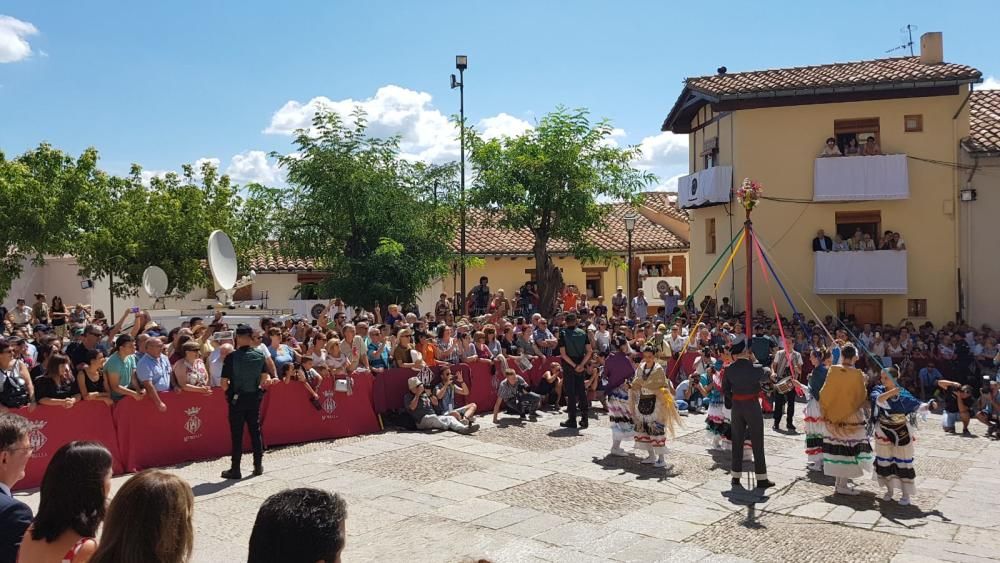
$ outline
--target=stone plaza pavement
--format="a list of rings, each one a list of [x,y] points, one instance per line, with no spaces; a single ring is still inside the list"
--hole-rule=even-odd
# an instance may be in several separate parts
[[[246,561],[246,547],[257,509],[265,497],[288,487],[313,486],[339,493],[349,501],[348,542],[343,561],[455,562],[482,557],[498,562],[559,561],[787,561],[802,562],[955,561],[972,562],[1000,559],[1000,444],[981,435],[971,438],[943,434],[937,417],[932,417],[917,430],[917,492],[912,507],[883,501],[876,483],[868,478],[858,482],[864,493],[857,497],[833,496],[831,480],[804,470],[803,435],[775,434],[765,420],[768,473],[778,486],[763,496],[751,492],[729,493],[729,456],[707,450],[702,416],[687,416],[680,435],[668,444],[672,471],[638,464],[639,457],[607,457],[611,437],[606,414],[591,412],[591,427],[578,433],[557,426],[565,415],[547,414],[530,423],[502,417],[505,427],[495,427],[486,416],[477,435],[431,434],[390,430],[380,434],[276,449],[265,454],[266,475],[233,483],[218,478],[228,461],[222,459],[170,468],[190,482],[197,496],[195,562]],[[20,497],[37,508],[37,492]],[[974,421],[973,433],[985,434],[985,427]],[[116,491],[127,477],[114,479]]]

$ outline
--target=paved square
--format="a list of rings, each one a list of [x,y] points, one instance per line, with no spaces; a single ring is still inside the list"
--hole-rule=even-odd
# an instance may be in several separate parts
[[[247,543],[256,512],[265,497],[289,487],[312,486],[341,493],[349,503],[348,544],[343,561],[455,562],[482,557],[498,562],[753,561],[835,562],[984,561],[1000,559],[1000,512],[994,508],[1000,495],[1000,444],[987,438],[944,435],[935,416],[917,432],[917,490],[912,507],[881,500],[882,491],[870,477],[856,482],[863,493],[855,498],[833,495],[831,479],[805,470],[804,435],[766,431],[768,473],[778,486],[761,494],[729,491],[730,454],[710,451],[704,435],[704,416],[687,416],[678,437],[668,442],[670,471],[640,464],[638,453],[623,458],[608,455],[611,429],[593,420],[590,428],[578,433],[559,428],[560,415],[548,414],[533,422],[496,427],[486,418],[477,436],[388,430],[382,434],[280,448],[265,454],[266,476],[234,483],[217,477],[228,461],[221,459],[170,468],[190,482],[197,496],[195,561],[210,563],[245,561]],[[37,508],[37,491],[19,496]],[[114,478],[114,491],[128,478]],[[973,431],[981,434],[985,428],[974,422]]]

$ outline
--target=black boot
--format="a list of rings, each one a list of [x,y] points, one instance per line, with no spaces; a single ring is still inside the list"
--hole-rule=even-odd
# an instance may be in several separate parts
[[[252,475],[256,476],[260,476],[262,475],[264,471],[262,463],[262,460],[258,461],[255,461],[253,470]]]
[[[586,414],[584,414],[581,418],[579,424],[579,428],[582,429],[587,429],[589,425],[589,420]]]
[[[574,429],[578,428],[577,423],[575,417],[571,417],[566,421],[560,422],[560,426],[566,428]]]
[[[241,471],[237,468],[232,468],[222,472],[221,476],[223,479],[238,480],[242,478]]]

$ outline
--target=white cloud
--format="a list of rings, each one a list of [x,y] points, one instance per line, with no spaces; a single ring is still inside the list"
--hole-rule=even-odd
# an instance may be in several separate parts
[[[993,76],[988,76],[983,82],[983,83],[977,86],[976,89],[981,90],[993,90],[1000,89],[1000,80]]]
[[[365,111],[369,134],[376,137],[400,136],[401,157],[410,160],[438,163],[457,160],[460,152],[459,132],[448,116],[432,104],[432,97],[429,93],[412,90],[394,85],[387,85],[378,89],[373,97],[362,100],[347,99],[333,100],[324,96],[315,97],[304,103],[294,100],[288,101],[272,115],[270,123],[263,131],[268,134],[292,135],[297,129],[309,129],[314,115],[321,109],[336,112],[346,119],[359,107]],[[482,119],[476,127],[487,139],[520,134],[532,127],[529,122],[505,113]]]
[[[276,162],[271,162],[264,151],[256,150],[248,150],[233,156],[231,162],[225,172],[238,184],[257,183],[272,186],[284,184],[286,178]]]
[[[688,175],[686,172],[679,174],[673,175],[651,189],[650,191],[672,192],[676,193],[678,189],[678,182],[681,177]]]
[[[616,147],[616,148],[620,146],[618,139],[626,137],[626,131],[621,128],[613,128],[609,136],[604,138],[601,142],[602,145],[610,147]]]
[[[26,37],[37,34],[38,30],[33,24],[19,20],[10,16],[0,15],[0,63],[7,63],[20,61],[30,56],[32,51]]]
[[[140,180],[142,184],[148,186],[153,178],[158,178],[163,179],[170,173],[176,173],[175,171],[153,170],[149,170],[143,169],[140,174]]]
[[[688,135],[679,135],[668,132],[662,132],[654,136],[645,137],[639,145],[643,155],[635,161],[635,165],[640,168],[647,169],[682,166],[686,168],[688,164]]]

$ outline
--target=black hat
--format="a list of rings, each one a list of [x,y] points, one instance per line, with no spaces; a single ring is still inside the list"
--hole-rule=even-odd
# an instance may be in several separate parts
[[[746,347],[745,342],[739,342],[730,347],[730,353],[736,355],[734,354],[739,354],[743,352]]]
[[[241,323],[236,326],[235,334],[239,336],[253,336],[253,328],[246,324]]]
[[[578,319],[576,313],[569,312],[565,317],[566,322],[574,322]]]

